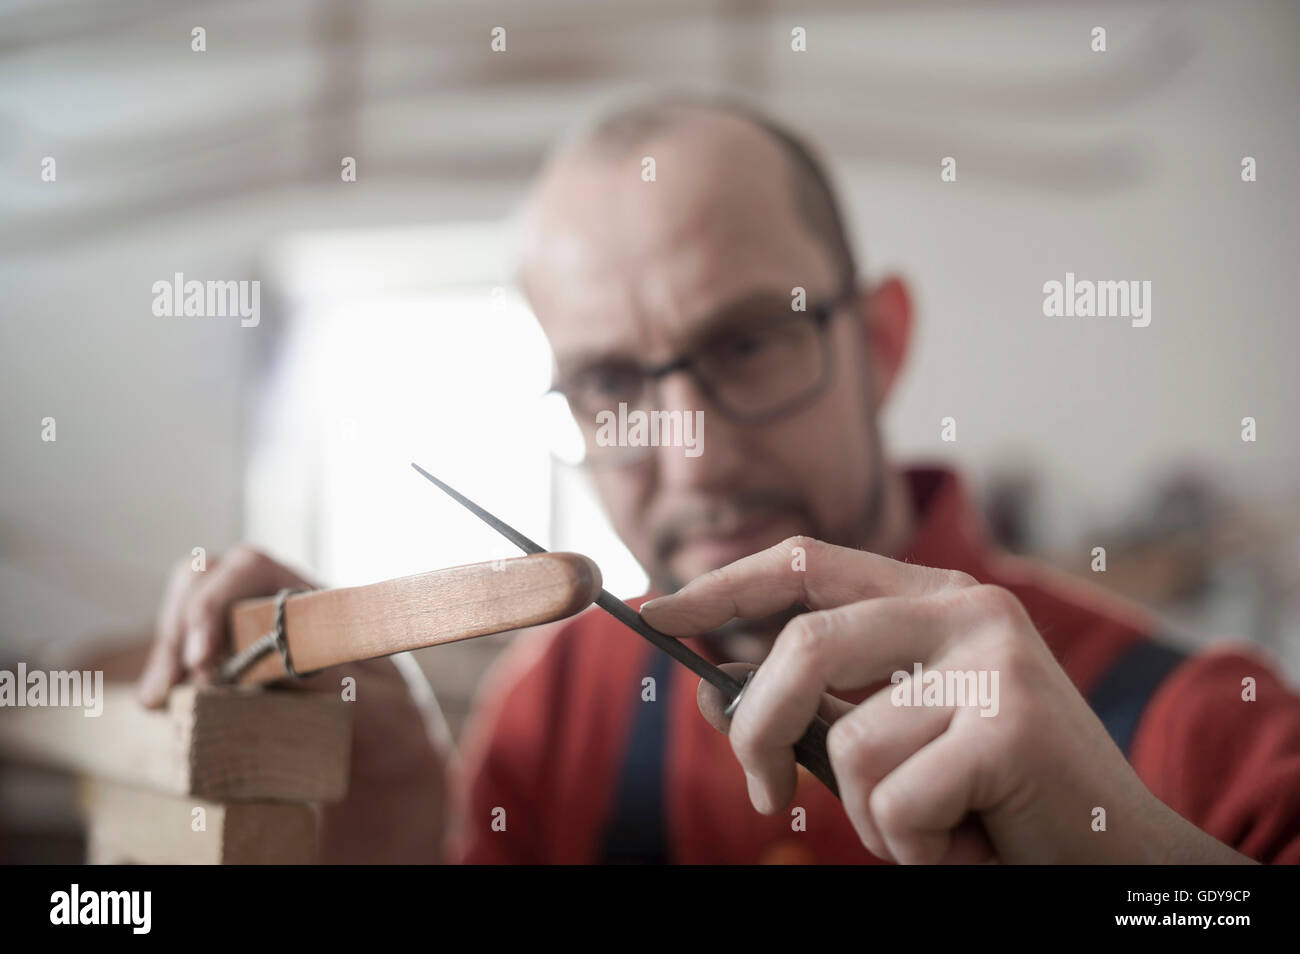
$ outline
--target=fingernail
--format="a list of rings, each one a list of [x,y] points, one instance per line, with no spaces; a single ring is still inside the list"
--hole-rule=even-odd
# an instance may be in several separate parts
[[[771,807],[766,795],[765,787],[759,779],[746,771],[747,786],[750,799],[757,811],[763,814],[770,813]]]
[[[203,627],[196,626],[191,628],[187,633],[184,651],[184,663],[191,668],[196,667],[202,663],[204,655],[204,638],[206,634]]]

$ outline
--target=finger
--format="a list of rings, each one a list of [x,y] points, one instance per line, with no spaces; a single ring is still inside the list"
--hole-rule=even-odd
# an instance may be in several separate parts
[[[949,638],[966,630],[976,610],[973,601],[962,599],[959,589],[924,598],[881,598],[798,616],[785,627],[753,679],[732,720],[730,735],[733,750],[748,774],[758,779],[769,805],[783,805],[793,793],[794,764],[793,743],[803,734],[826,691],[852,691],[891,677],[891,673],[934,658]]]
[[[178,646],[173,642],[155,641],[149,652],[149,656],[137,684],[137,694],[140,701],[146,708],[159,708],[165,700],[169,689],[181,680],[183,671],[178,655]]]
[[[697,703],[704,718],[716,729],[724,734],[728,733],[731,720],[724,712],[732,700],[724,691],[714,686],[705,680],[701,680],[697,692]],[[855,708],[852,704],[826,694],[819,705],[818,715],[829,723],[833,723]],[[724,663],[719,668],[743,682],[747,674],[758,667],[751,664],[741,663]]]
[[[697,704],[702,715],[713,727],[724,734],[728,733],[731,720],[725,712],[732,699],[724,691],[701,679],[697,691]],[[718,667],[742,683],[747,675],[758,667],[751,664],[739,663],[724,663]]]
[[[180,659],[181,647],[184,634],[184,610],[187,597],[196,586],[201,577],[188,560],[183,560],[173,568],[169,576],[157,618],[155,636],[146,664],[138,680],[138,694],[142,704],[152,708],[161,705],[170,687],[180,680],[183,670]],[[209,569],[215,568],[217,562],[215,558],[209,565]]]
[[[947,588],[973,585],[976,581],[962,573],[902,563],[877,554],[835,546],[804,537],[796,537],[698,577],[676,593],[647,602],[640,613],[654,627],[674,636],[694,636],[710,631],[737,617],[749,619],[770,615],[797,603],[819,610],[880,596],[921,596]]]
[[[186,629],[183,659],[186,668],[194,670],[213,662],[225,648],[228,637],[226,613],[231,604],[240,599],[269,594],[285,587],[294,588],[305,585],[297,575],[254,549],[241,547],[224,558],[214,571],[210,571],[188,599],[184,616]]]
[[[987,861],[995,852],[982,827],[967,818],[976,809],[974,798],[980,755],[977,748],[956,733],[946,732],[906,760],[875,787],[870,799],[870,810],[873,821],[896,860],[904,864],[972,863]]]
[[[702,679],[697,691],[697,703],[703,716],[718,731],[728,734],[731,721],[725,712],[732,699],[721,690]],[[854,708],[851,703],[827,695],[822,697],[817,714],[832,724]],[[753,665],[741,663],[726,663],[719,667],[743,683],[747,674],[755,669]],[[751,801],[756,809],[766,814],[779,808],[767,802],[760,803],[756,797],[757,783],[746,774]],[[795,784],[797,788],[797,768]]]
[[[936,738],[948,728],[954,712],[952,707],[908,707],[895,704],[893,687],[876,693],[831,726],[827,741],[828,754],[839,784],[841,802],[864,845],[878,857],[895,860],[871,817],[870,796],[877,783],[920,749]],[[910,691],[911,676],[900,682],[903,691]]]

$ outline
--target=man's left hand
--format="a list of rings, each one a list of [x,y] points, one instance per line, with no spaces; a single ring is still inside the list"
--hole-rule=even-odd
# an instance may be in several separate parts
[[[728,726],[721,692],[701,682],[700,711],[724,733],[747,776],[751,801],[760,813],[775,813],[790,803],[798,783],[793,746],[818,713],[832,723],[827,746],[846,812],[866,848],[880,858],[901,863],[1050,862],[1069,863],[1250,862],[1176,814],[1149,792],[1045,644],[1018,599],[1005,588],[981,584],[964,573],[906,564],[874,554],[797,537],[697,578],[677,593],[645,604],[641,612],[649,624],[678,638],[704,634],[735,618],[758,619],[799,604],[811,610],[788,622],[758,670]],[[997,673],[996,705],[900,705],[892,698],[913,699],[911,682],[917,662],[925,670]],[[854,706],[827,692],[846,694],[884,684]],[[1095,828],[1096,808],[1104,809],[1105,830]]]

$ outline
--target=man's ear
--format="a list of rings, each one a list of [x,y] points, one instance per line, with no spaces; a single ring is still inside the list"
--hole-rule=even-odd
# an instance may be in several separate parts
[[[864,324],[867,346],[867,358],[871,365],[874,404],[878,407],[882,406],[893,388],[905,361],[910,344],[913,315],[910,294],[904,281],[896,276],[888,276],[873,288],[860,291],[856,300],[860,319]]]

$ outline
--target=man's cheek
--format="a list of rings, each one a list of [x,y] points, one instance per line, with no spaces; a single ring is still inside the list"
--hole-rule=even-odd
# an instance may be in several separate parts
[[[653,538],[649,520],[650,503],[645,482],[630,470],[595,475],[593,481],[602,507],[615,531],[634,556],[649,568],[654,557],[652,542]]]

